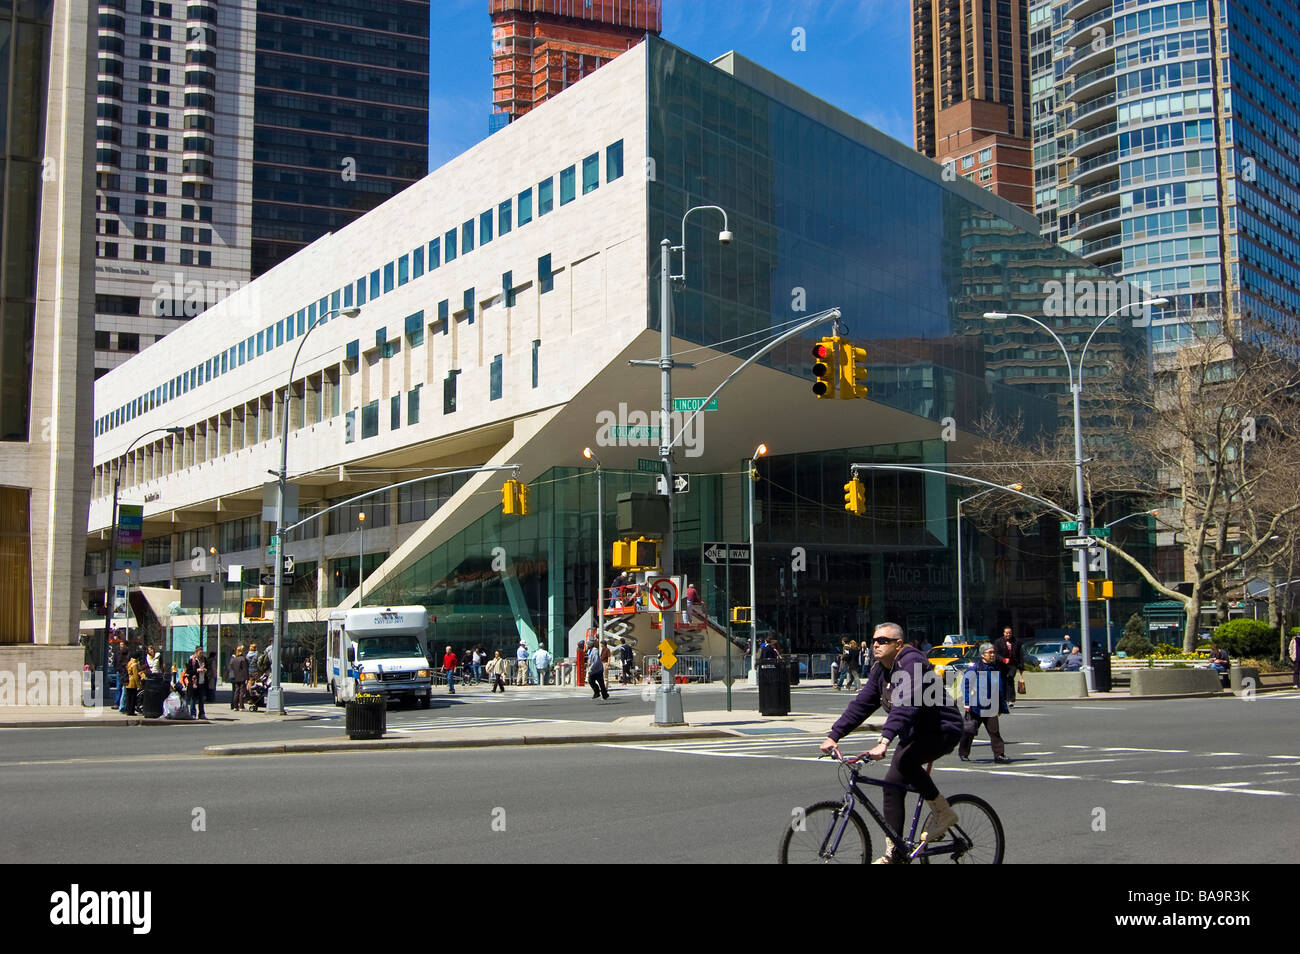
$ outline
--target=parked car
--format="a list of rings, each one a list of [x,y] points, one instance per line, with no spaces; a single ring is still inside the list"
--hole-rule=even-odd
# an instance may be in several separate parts
[[[1070,654],[1063,641],[1038,641],[1024,648],[1024,654],[1027,661],[1031,659],[1044,671],[1053,671],[1063,669],[1066,657]]]

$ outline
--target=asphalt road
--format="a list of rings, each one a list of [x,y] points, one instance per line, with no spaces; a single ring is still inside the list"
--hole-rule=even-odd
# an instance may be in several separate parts
[[[772,862],[784,826],[796,807],[838,795],[836,771],[815,758],[818,735],[760,732],[744,739],[661,743],[215,758],[197,754],[211,739],[320,735],[322,722],[297,722],[277,726],[37,729],[0,731],[0,862],[81,862],[128,856],[143,861],[241,861],[256,852],[290,862],[385,860],[419,862]],[[978,744],[971,764],[945,758],[934,769],[941,791],[974,791],[995,805],[1007,828],[1007,862],[1123,863],[1292,862],[1300,853],[1300,744],[1295,731],[1300,693],[1256,698],[1020,706],[1004,723],[1015,765],[993,766],[987,746]],[[550,719],[642,709],[638,691],[627,690],[623,702],[557,698],[498,702],[468,701],[426,712],[391,713],[396,720],[460,718],[463,711]],[[848,698],[823,689],[799,694],[799,709],[838,712]],[[720,695],[691,692],[687,698],[712,709]]]

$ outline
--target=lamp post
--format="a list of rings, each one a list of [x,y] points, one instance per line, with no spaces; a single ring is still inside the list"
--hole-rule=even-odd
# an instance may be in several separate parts
[[[122,463],[140,440],[151,434],[161,432],[175,435],[184,433],[184,429],[177,426],[168,426],[148,430],[138,436],[115,461],[108,558],[106,569],[105,608],[105,622],[102,635],[101,658],[102,666],[101,685],[102,689],[101,698],[107,698],[108,659],[108,648],[109,632],[113,615],[113,575],[115,569],[118,513],[121,472]]]
[[[754,500],[754,485],[757,481],[756,459],[767,454],[768,450],[766,443],[760,443],[751,457],[745,463],[745,472],[748,478],[748,539],[750,552],[749,569],[749,579],[751,646],[751,669],[749,673],[749,681],[753,684],[757,683],[756,661],[757,657],[756,604],[756,558]]]
[[[598,526],[598,543],[597,566],[598,571],[597,612],[598,632],[600,641],[604,642],[605,634],[604,621],[605,615],[606,597],[604,585],[604,548],[603,525],[603,473],[600,459],[590,447],[584,447],[583,458],[596,462]]]
[[[1023,484],[1015,483],[1002,488],[990,488],[966,498],[958,499],[956,507],[956,541],[958,586],[957,590],[958,612],[958,636],[964,638],[966,633],[964,615],[964,584],[962,542],[962,505],[984,495],[1000,489],[1019,491],[1023,489]]]
[[[1083,453],[1080,404],[1083,364],[1087,349],[1096,333],[1114,316],[1137,305],[1165,305],[1169,301],[1163,297],[1143,301],[1132,302],[1112,311],[1095,326],[1086,341],[1080,355],[1076,374],[1065,345],[1053,329],[1042,321],[1022,313],[986,312],[983,317],[987,320],[1004,320],[1009,317],[1018,317],[1031,322],[1046,331],[1060,347],[1065,358],[1071,394],[1073,400],[1074,462],[1077,504],[1076,517],[1078,535],[1087,535],[1087,523],[1083,470]],[[1087,577],[1088,570],[1086,552],[1080,552],[1077,563],[1080,610],[1080,632],[1083,657],[1083,669],[1089,693],[1094,690],[1093,669],[1091,665]]]
[[[364,527],[366,516],[365,511],[358,512],[359,532],[359,559],[358,598],[357,607],[363,606],[363,589],[364,573],[363,569],[364,549]]]
[[[671,453],[673,442],[671,415],[673,411],[671,375],[674,366],[694,367],[687,363],[674,361],[671,349],[672,330],[670,302],[672,281],[685,284],[686,274],[685,224],[688,216],[697,211],[714,210],[723,214],[724,228],[718,235],[719,242],[726,246],[732,239],[725,210],[717,205],[691,207],[681,218],[682,245],[673,246],[666,236],[660,242],[660,297],[661,353],[658,361],[635,361],[630,363],[658,365],[661,372],[661,398],[659,454],[666,498],[667,523],[662,550],[662,570],[665,576],[671,576],[673,568],[673,511],[674,483]],[[655,725],[679,725],[684,723],[681,695],[673,682],[668,667],[661,667],[661,681],[656,698]],[[663,640],[671,641],[674,629],[674,612],[664,612],[662,631]],[[671,255],[674,250],[682,253],[682,272],[677,275],[671,275]]]
[[[334,309],[324,314],[306,329],[294,354],[285,390],[283,423],[281,433],[280,467],[277,475],[276,540],[273,598],[274,597],[271,681],[267,696],[266,711],[284,715],[280,660],[286,625],[286,609],[283,594],[284,540],[284,516],[287,481],[287,440],[289,431],[292,384],[297,361],[308,338],[314,330],[327,322],[331,316],[355,317],[361,312],[358,307]]]

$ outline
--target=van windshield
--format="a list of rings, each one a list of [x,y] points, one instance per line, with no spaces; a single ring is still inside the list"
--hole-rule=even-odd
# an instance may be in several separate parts
[[[424,654],[418,638],[415,634],[393,634],[387,635],[355,638],[358,660],[396,657],[407,658],[423,658]]]

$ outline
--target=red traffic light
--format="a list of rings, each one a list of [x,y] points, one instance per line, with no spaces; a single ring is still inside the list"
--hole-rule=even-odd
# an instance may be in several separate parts
[[[830,356],[830,348],[824,343],[818,343],[812,347],[812,356],[816,359],[823,360]]]

